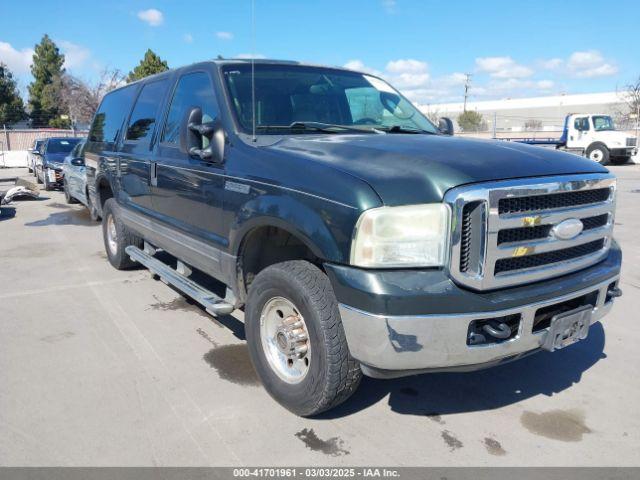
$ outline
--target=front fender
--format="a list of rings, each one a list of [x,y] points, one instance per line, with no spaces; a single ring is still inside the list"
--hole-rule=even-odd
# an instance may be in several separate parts
[[[347,206],[337,205],[318,198],[308,197],[303,201],[295,196],[287,195],[267,194],[254,197],[241,206],[230,229],[230,253],[238,255],[243,240],[249,232],[257,228],[267,226],[277,227],[289,232],[300,240],[321,260],[339,263],[348,263],[349,257],[351,234],[359,216],[359,210]]]

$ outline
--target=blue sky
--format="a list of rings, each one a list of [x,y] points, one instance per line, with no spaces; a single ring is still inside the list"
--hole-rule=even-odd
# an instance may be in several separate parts
[[[420,104],[462,100],[464,73],[472,73],[471,99],[475,100],[569,93],[613,91],[640,76],[640,46],[638,40],[640,1],[506,1],[346,0],[256,0],[256,54],[272,58],[298,60],[333,65],[346,65],[379,73]],[[105,67],[117,68],[126,73],[134,67],[149,47],[174,67],[217,56],[230,57],[252,53],[250,0],[173,1],[169,0],[88,2],[3,0],[0,34],[0,60],[13,69],[23,91],[30,80],[29,66],[33,47],[46,32],[56,41],[67,57],[67,70],[88,81],[94,81]]]

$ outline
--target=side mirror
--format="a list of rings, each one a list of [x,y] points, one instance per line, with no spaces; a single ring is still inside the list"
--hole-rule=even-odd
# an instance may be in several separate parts
[[[454,127],[453,123],[451,119],[446,117],[443,117],[439,119],[438,124],[438,128],[439,130],[442,134],[451,136],[454,135]]]
[[[71,165],[79,167],[85,166],[85,162],[83,158],[78,157],[76,158],[72,158],[70,161]]]
[[[224,145],[225,141],[224,134],[218,119],[208,122],[202,122],[202,111],[200,107],[191,107],[185,112],[180,129],[180,148],[182,152],[192,157],[197,157],[203,161],[213,163],[222,163],[224,156]]]

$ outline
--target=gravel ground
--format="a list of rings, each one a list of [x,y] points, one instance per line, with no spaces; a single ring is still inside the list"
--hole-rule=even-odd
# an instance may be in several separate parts
[[[0,429],[0,466],[306,465],[427,465],[450,466],[484,465],[515,466],[638,465],[640,448],[640,383],[636,380],[640,354],[640,326],[636,312],[640,311],[640,217],[636,204],[640,199],[640,166],[611,167],[620,180],[616,235],[626,254],[621,286],[625,293],[602,323],[593,326],[587,339],[558,353],[540,353],[514,363],[477,373],[435,374],[389,381],[366,379],[350,402],[318,419],[298,419],[275,403],[260,386],[247,357],[241,313],[215,320],[143,270],[117,272],[106,262],[100,229],[81,206],[65,204],[62,192],[42,192],[42,200],[17,202],[0,216]],[[26,169],[0,170],[0,189],[9,185],[1,180],[26,174]]]

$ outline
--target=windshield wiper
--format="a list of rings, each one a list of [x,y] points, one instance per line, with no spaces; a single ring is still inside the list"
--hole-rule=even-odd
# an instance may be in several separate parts
[[[397,125],[391,126],[379,126],[373,127],[377,130],[382,131],[386,133],[399,133],[420,134],[430,134],[434,135],[436,133],[425,130],[416,128],[414,128],[401,126]]]
[[[256,126],[256,129],[265,130],[280,130],[303,131],[317,131],[329,133],[337,133],[347,131],[362,133],[372,133],[370,128],[361,128],[342,125],[319,122],[297,121],[287,125],[260,125]]]

